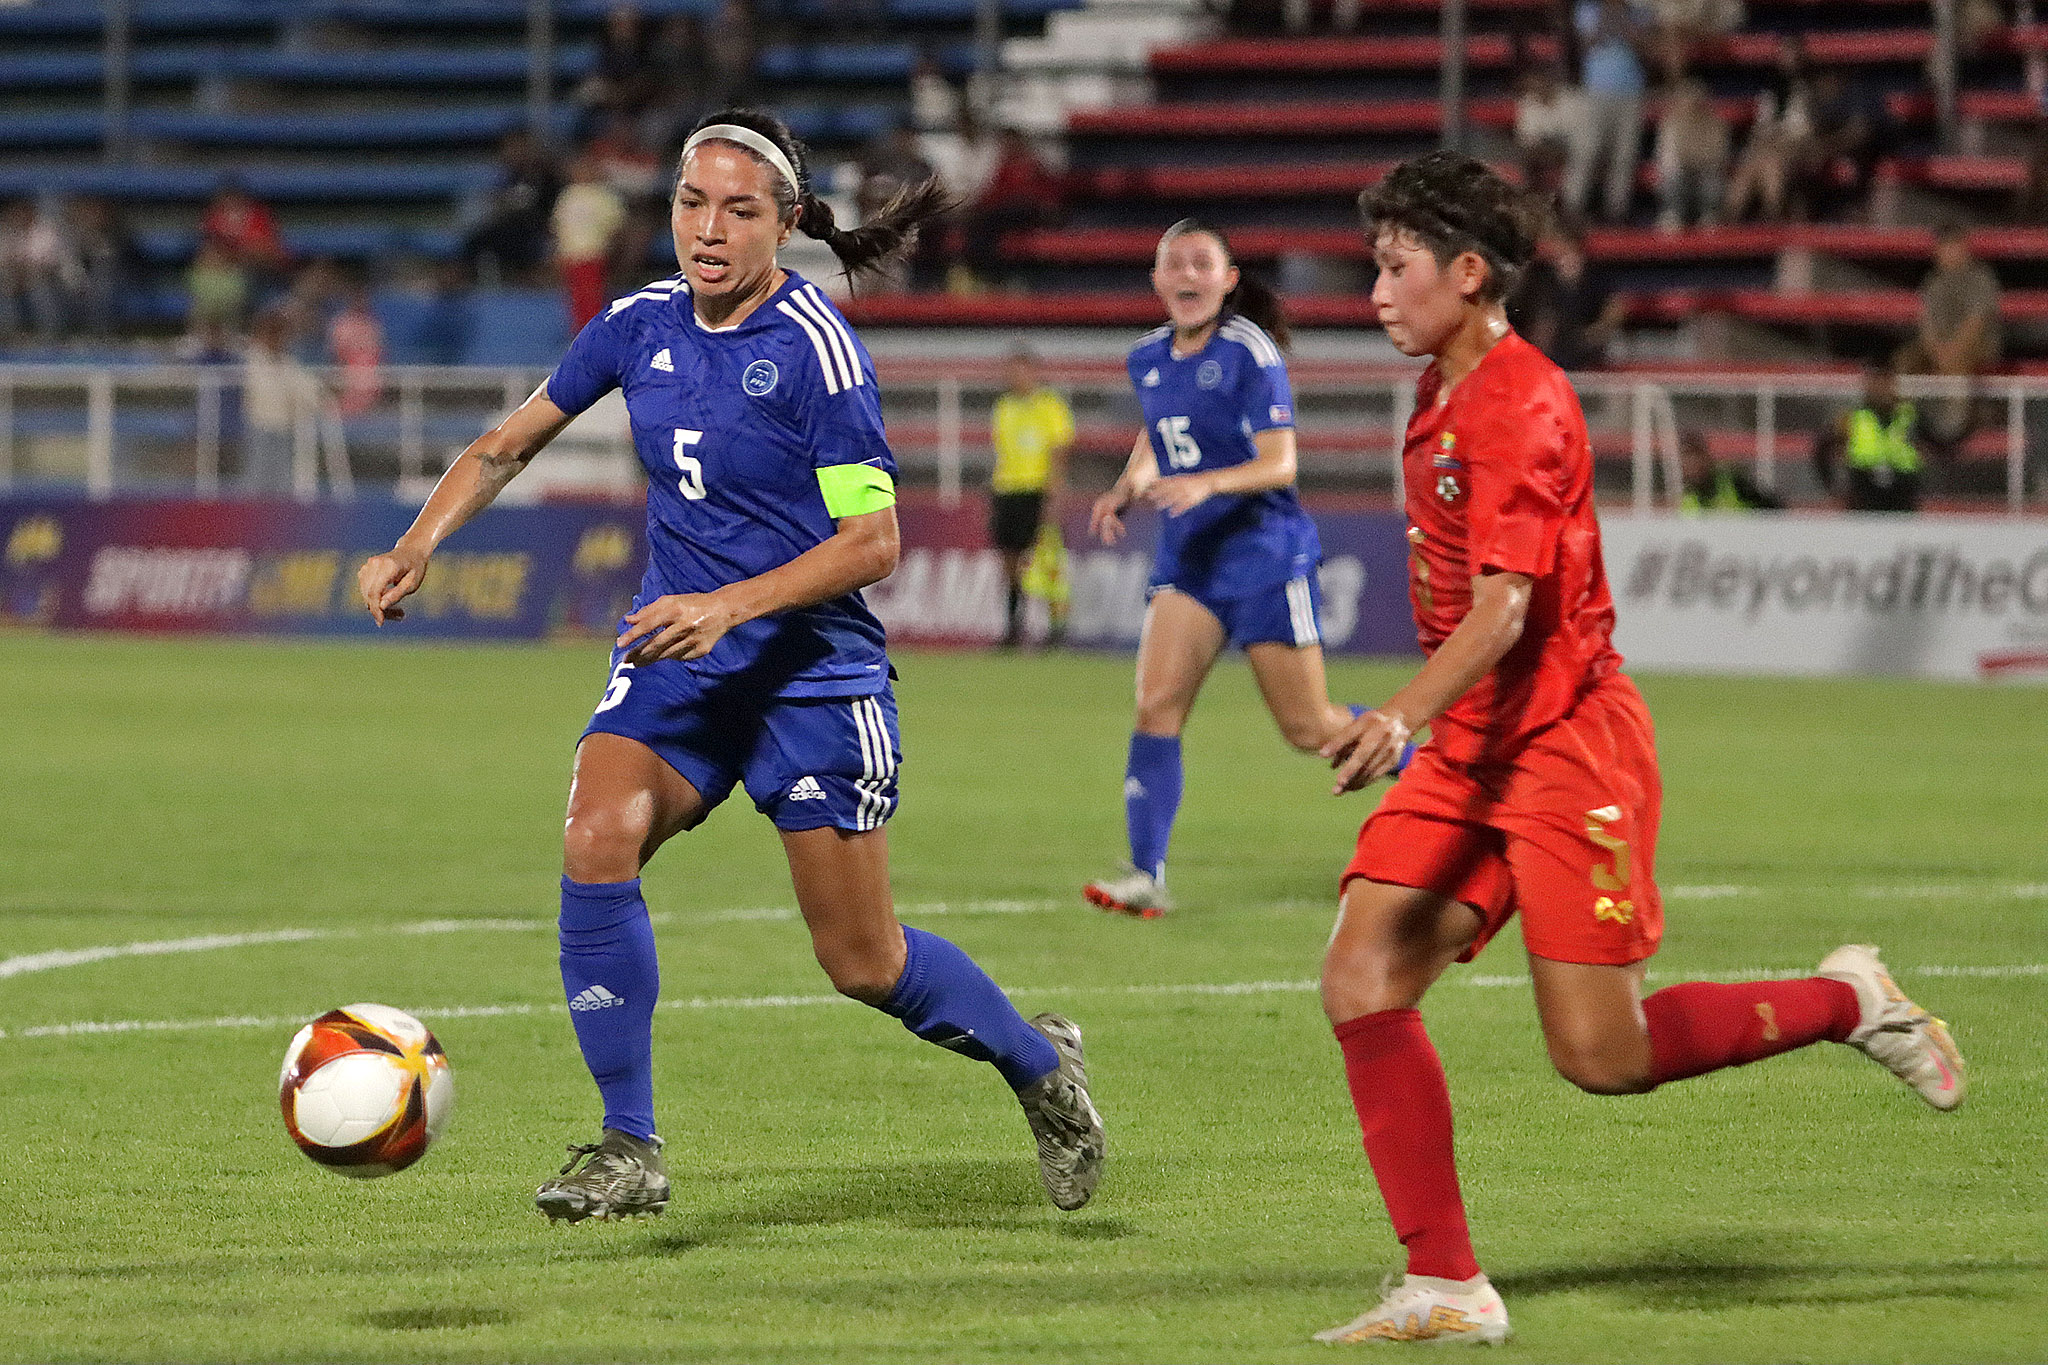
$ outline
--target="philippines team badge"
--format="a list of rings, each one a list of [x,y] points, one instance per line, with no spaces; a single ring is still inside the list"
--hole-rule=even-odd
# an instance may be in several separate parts
[[[759,359],[750,364],[743,374],[743,388],[750,396],[761,397],[773,391],[779,380],[779,373],[775,364],[769,359]]]

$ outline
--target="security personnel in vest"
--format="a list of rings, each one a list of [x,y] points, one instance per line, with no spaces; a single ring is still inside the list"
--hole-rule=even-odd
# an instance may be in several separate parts
[[[1921,493],[1923,459],[1919,445],[1915,404],[1898,398],[1895,372],[1888,363],[1876,362],[1867,367],[1862,402],[1816,440],[1814,455],[1818,475],[1825,486],[1836,488],[1838,467],[1844,508],[1851,511],[1910,512],[1917,510]]]
[[[1703,433],[1691,430],[1680,437],[1681,466],[1684,480],[1679,503],[1681,512],[1686,515],[1710,512],[1783,509],[1783,502],[1754,483],[1747,475],[1715,462]]]
[[[1010,355],[1006,368],[1006,390],[996,401],[990,425],[995,458],[991,484],[990,536],[1003,558],[1008,587],[1004,648],[1016,648],[1022,641],[1026,562],[1040,539],[1041,522],[1054,515],[1075,433],[1072,413],[1058,393],[1043,384],[1036,355],[1022,346]]]

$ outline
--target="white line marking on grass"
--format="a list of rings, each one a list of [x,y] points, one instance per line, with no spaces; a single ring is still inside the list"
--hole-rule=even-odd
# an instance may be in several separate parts
[[[335,931],[315,929],[288,929],[235,934],[215,934],[179,939],[138,942],[65,950],[55,950],[12,957],[0,961],[0,979],[131,956],[152,956],[270,944],[300,942],[352,936],[352,931]]]
[[[137,1033],[176,1032],[237,1028],[284,1028],[297,1026],[312,1016],[230,1016],[198,1019],[79,1021],[0,1030],[0,1041]],[[1013,994],[1064,996],[1168,996],[1227,997],[1314,993],[1319,984],[1311,979],[1211,983],[1136,984],[1117,986],[1046,986],[1018,988]],[[660,1002],[666,1010],[755,1010],[847,1005],[855,1002],[836,994],[682,998]],[[566,1005],[556,1002],[515,1002],[507,1004],[416,1008],[409,1011],[424,1020],[515,1017],[566,1013]],[[2048,963],[1979,965],[1932,965],[1894,969],[1896,974],[1997,979],[2048,976]],[[1647,973],[1648,980],[1736,980],[1797,978],[1811,975],[1811,969],[1751,968],[1729,971]],[[1526,986],[1528,976],[1476,974],[1446,979],[1446,986],[1494,989]]]
[[[1732,884],[1680,885],[1666,887],[1664,893],[1667,898],[1705,900],[1729,898],[1756,894],[1758,889],[1754,887]]]

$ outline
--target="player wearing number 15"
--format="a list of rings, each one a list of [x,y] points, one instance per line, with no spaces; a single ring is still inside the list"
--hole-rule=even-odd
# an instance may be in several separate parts
[[[1319,536],[1297,497],[1293,401],[1283,353],[1288,337],[1277,298],[1258,281],[1241,275],[1220,232],[1189,219],[1168,228],[1158,247],[1152,281],[1171,322],[1142,338],[1129,354],[1128,371],[1145,418],[1123,475],[1093,506],[1090,531],[1108,545],[1122,538],[1124,510],[1142,501],[1162,512],[1137,667],[1135,716],[1124,785],[1131,867],[1085,886],[1085,898],[1104,910],[1153,918],[1170,908],[1165,885],[1166,854],[1182,791],[1181,732],[1211,666],[1227,644],[1243,648],[1268,706],[1288,744],[1314,753],[1351,715],[1327,697],[1319,624]]]
[[[1103,1156],[1102,1128],[1088,1097],[1077,1028],[1056,1014],[1027,1021],[960,948],[894,919],[883,825],[896,808],[900,746],[883,631],[859,591],[893,571],[898,553],[893,458],[885,440],[871,360],[838,311],[815,286],[777,265],[777,251],[797,229],[826,242],[849,271],[879,266],[945,203],[934,183],[911,188],[858,230],[842,230],[810,189],[802,148],[777,119],[737,109],[711,116],[685,141],[671,215],[680,273],[613,302],[584,328],[555,372],[518,411],[464,452],[395,549],[366,563],[359,582],[367,608],[381,625],[419,585],[433,548],[477,512],[576,415],[613,388],[623,389],[635,446],[648,478],[649,565],[634,609],[622,622],[607,684],[578,748],[566,825],[560,920],[562,978],[579,1044],[604,1102],[603,1134],[536,1194],[551,1220],[660,1213],[671,1193],[654,1118],[651,1027],[658,986],[655,943],[638,876],[664,841],[699,824],[739,784],[777,827],[817,957],[839,991],[896,1017],[921,1038],[994,1065],[1019,1096],[1037,1142],[1042,1180],[1060,1208],[1078,1208],[1092,1193]]]

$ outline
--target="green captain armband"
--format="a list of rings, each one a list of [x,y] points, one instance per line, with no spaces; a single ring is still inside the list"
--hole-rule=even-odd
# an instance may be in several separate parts
[[[820,467],[816,474],[828,513],[835,520],[882,510],[896,504],[894,481],[887,472],[871,464],[848,464]]]

